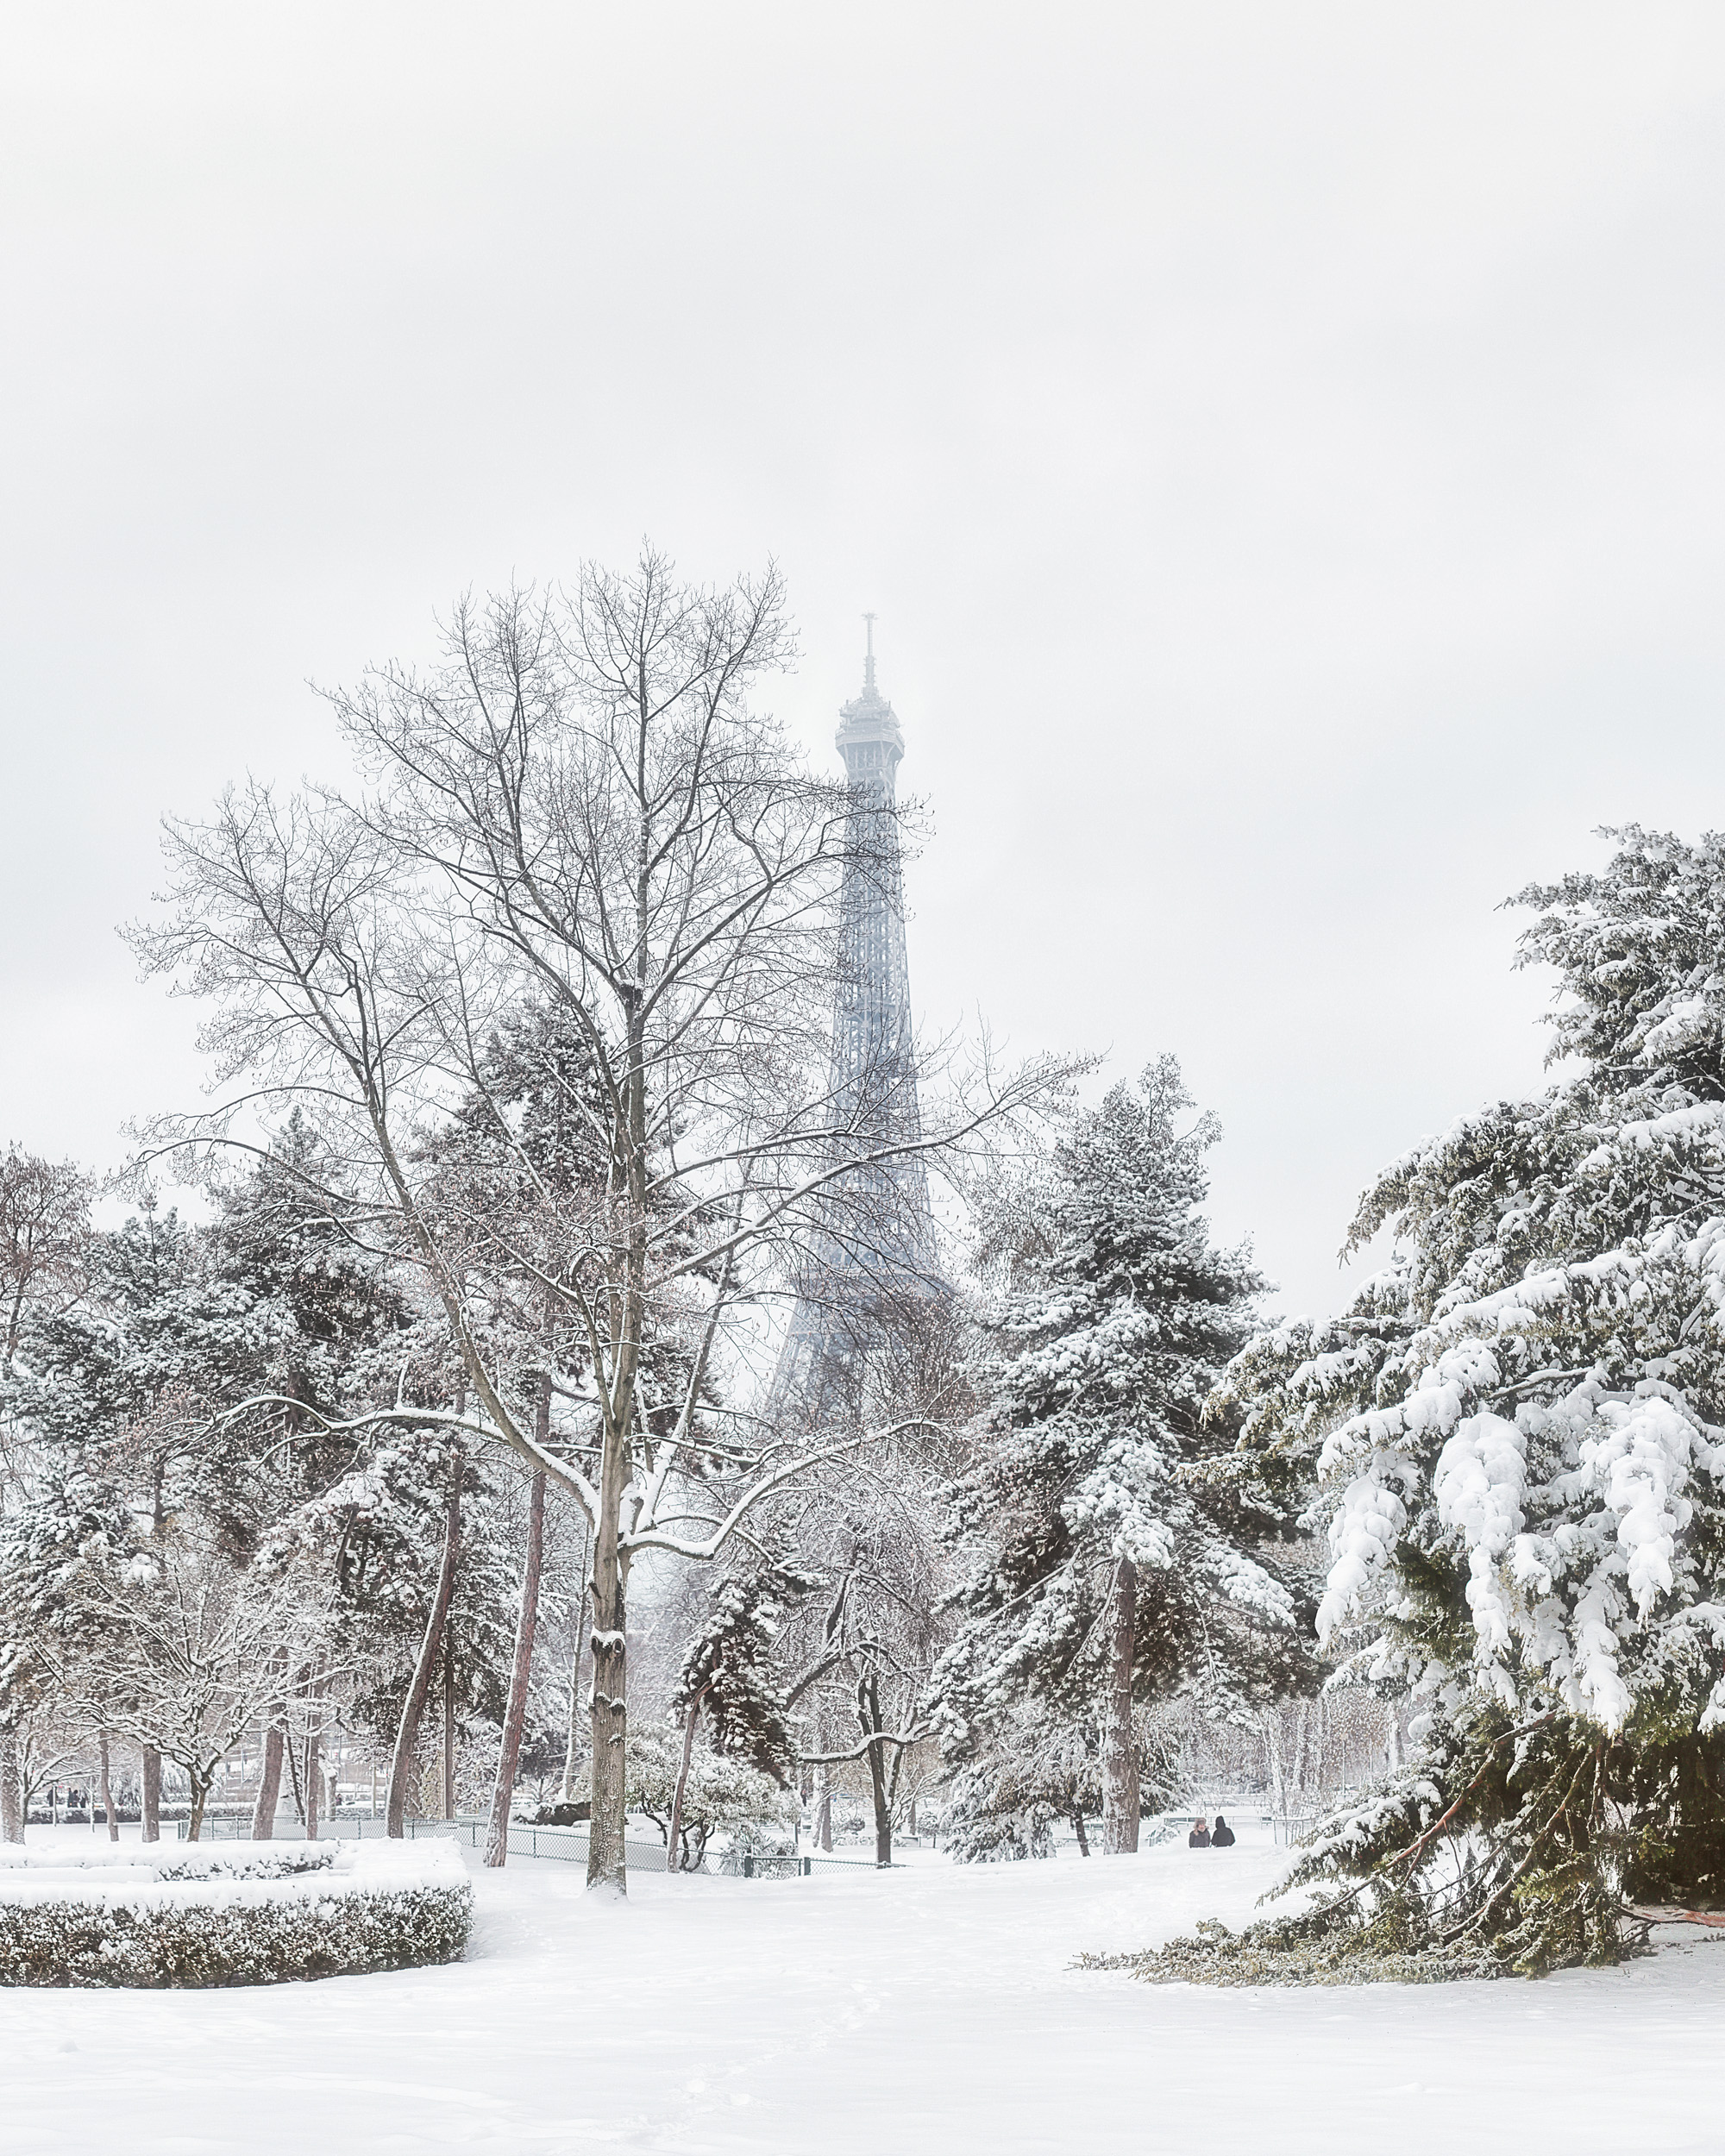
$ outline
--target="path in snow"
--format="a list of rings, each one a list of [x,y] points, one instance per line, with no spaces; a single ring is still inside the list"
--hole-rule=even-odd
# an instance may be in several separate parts
[[[638,1878],[626,1908],[592,1902],[561,1865],[477,1876],[480,1915],[469,1960],[454,1968],[218,1993],[0,1991],[0,2148],[11,2156],[114,2143],[132,2156],[401,2155],[450,2149],[536,2156],[618,2148],[676,2155],[1065,2156],[1113,2133],[1132,2156],[1304,2156],[1380,2148],[1432,2153],[1516,2146],[1524,2156],[1718,2150],[1725,2142],[1718,2061],[1725,1954],[1704,1943],[1618,1971],[1565,1975],[1541,1983],[1285,1992],[1154,1988],[1069,1969],[1076,1952],[1151,1944],[1210,1914],[1240,1922],[1283,1858],[1246,1835],[1231,1852],[1164,1846],[1137,1858],[830,1876],[787,1882]]]

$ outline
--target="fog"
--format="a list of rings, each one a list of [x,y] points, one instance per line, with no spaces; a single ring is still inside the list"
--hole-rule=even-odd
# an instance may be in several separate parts
[[[0,1140],[111,1166],[125,1118],[196,1100],[193,1013],[138,983],[114,925],[148,906],[160,814],[198,810],[230,776],[340,774],[339,749],[309,684],[433,649],[436,614],[465,587],[568,576],[583,555],[624,562],[646,533],[700,580],[780,561],[805,649],[772,704],[819,756],[860,675],[864,608],[909,745],[900,785],[930,804],[933,837],[910,873],[912,982],[932,1029],[983,1018],[1013,1050],[1101,1049],[1114,1077],[1170,1049],[1226,1126],[1214,1191],[1220,1231],[1252,1238],[1287,1308],[1327,1308],[1347,1289],[1334,1259],[1358,1191],[1381,1162],[1486,1096],[1539,1084],[1547,983],[1512,969],[1515,890],[1603,855],[1596,826],[1631,820],[1693,831],[1721,822],[1719,593],[1725,566],[1725,17],[1707,6],[174,6],[13,9],[0,93],[4,700]]]

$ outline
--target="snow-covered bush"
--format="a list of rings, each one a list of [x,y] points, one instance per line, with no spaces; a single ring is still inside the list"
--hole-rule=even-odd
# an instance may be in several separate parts
[[[699,1869],[710,1840],[727,1838],[733,1847],[751,1852],[789,1847],[800,1807],[795,1796],[743,1758],[730,1757],[699,1741],[693,1749],[682,1810],[683,1869]],[[630,1736],[628,1752],[628,1800],[630,1811],[648,1816],[668,1839],[674,1795],[681,1758],[681,1736],[674,1726],[642,1730]]]
[[[459,1959],[471,1926],[472,1891],[454,1843],[429,1838],[409,1844],[229,1844],[212,1849],[131,1845],[70,1853],[58,1848],[10,1848],[0,1853],[0,1984],[161,1988],[259,1984],[423,1965]]]
[[[1488,1952],[1521,1970],[1620,1958],[1633,1944],[1629,1904],[1725,1899],[1725,837],[1688,843],[1628,828],[1608,869],[1522,893],[1540,916],[1521,938],[1521,961],[1557,969],[1554,1056],[1575,1060],[1573,1074],[1540,1096],[1469,1114],[1390,1165],[1361,1203],[1353,1244],[1389,1231],[1395,1256],[1339,1319],[1277,1329],[1241,1356],[1230,1376],[1257,1482],[1317,1495],[1310,1518],[1328,1532],[1331,1563],[1319,1626],[1354,1677],[1414,1695],[1425,1742],[1403,1775],[1335,1818],[1300,1869],[1309,1882],[1349,1881],[1320,1923],[1460,1959]]]

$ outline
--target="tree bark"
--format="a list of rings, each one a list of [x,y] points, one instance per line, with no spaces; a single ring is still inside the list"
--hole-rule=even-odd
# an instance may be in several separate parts
[[[830,1854],[833,1847],[832,1827],[832,1801],[829,1768],[822,1764],[815,1769],[815,1833],[819,1848]]]
[[[542,1468],[531,1477],[525,1561],[509,1696],[506,1705],[484,1860],[487,1866],[501,1867],[506,1865],[509,1821],[526,1713],[535,1640],[543,1552],[547,1476]],[[549,1442],[550,1380],[542,1380],[537,1434],[540,1443]]]
[[[317,1709],[314,1704],[310,1720],[305,1742],[305,1838],[309,1844],[317,1839],[322,1791],[321,1732]]]
[[[119,1829],[111,1792],[110,1749],[107,1733],[102,1730],[97,1736],[99,1793],[110,1842],[116,1844],[119,1839]]]
[[[1102,1750],[1103,1814],[1103,1847],[1106,1853],[1132,1853],[1138,1849],[1140,1816],[1138,1777],[1132,1738],[1132,1699],[1136,1620],[1136,1565],[1123,1557],[1117,1563],[1112,1588],[1109,1619],[1110,1657]]]
[[[442,1750],[441,1787],[441,1817],[452,1821],[456,1816],[455,1783],[455,1689],[454,1659],[454,1627],[445,1620],[443,1644],[442,1683]]]
[[[285,1728],[282,1719],[273,1719],[267,1729],[260,1760],[260,1784],[254,1807],[251,1832],[254,1841],[273,1839],[274,1821],[279,1800]]]
[[[1071,1814],[1078,1848],[1082,1857],[1088,1858],[1090,1852],[1084,1821],[1082,1807],[1075,1805]]]
[[[888,1778],[887,1745],[877,1742],[867,1746],[875,1824],[877,1866],[890,1867],[893,1858],[891,1801]],[[878,1673],[869,1670],[858,1685],[858,1720],[865,1738],[885,1729],[881,1708]]]
[[[162,1768],[160,1752],[147,1745],[142,1748],[141,1767],[141,1839],[147,1844],[160,1840],[160,1814]]]
[[[623,1497],[630,1476],[630,1448],[614,1423],[608,1423],[605,1435],[593,1579],[589,1586],[593,1599],[591,1724],[593,1755],[587,1883],[590,1889],[602,1886],[619,1896],[626,1894],[626,1614],[627,1556],[621,1547],[620,1521]]]
[[[606,1886],[620,1895],[627,1892],[624,1827],[626,1811],[626,1706],[625,1598],[624,1576],[614,1518],[601,1524],[593,1585],[594,1619],[590,1641],[593,1668],[591,1722],[593,1747],[588,1887]]]
[[[446,1530],[438,1580],[427,1620],[426,1629],[404,1708],[392,1757],[386,1805],[386,1834],[391,1838],[403,1838],[409,1787],[421,1719],[441,1651],[460,1553],[460,1490],[462,1470],[460,1451],[454,1455],[452,1487],[446,1514]]]
[[[689,1704],[687,1714],[680,1770],[674,1789],[667,1839],[667,1873],[674,1873],[679,1870],[682,1817],[693,1750],[701,1704],[711,1687],[710,1683]]]
[[[578,1765],[581,1670],[586,1643],[585,1635],[589,1607],[587,1583],[587,1564],[591,1545],[591,1522],[584,1528],[580,1590],[577,1608],[577,1631],[570,1668],[570,1691],[566,1749],[560,1793],[562,1802],[574,1801],[575,1771]]]
[[[189,1769],[190,1809],[186,1839],[191,1843],[199,1840],[212,1776],[201,1777],[197,1771]]]
[[[22,1791],[20,1746],[16,1727],[0,1724],[0,1839],[7,1843],[22,1843],[25,1838]]]

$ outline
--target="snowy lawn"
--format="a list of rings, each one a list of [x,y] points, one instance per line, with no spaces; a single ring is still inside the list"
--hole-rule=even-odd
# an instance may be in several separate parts
[[[1106,2134],[1132,2155],[1267,2156],[1326,2151],[1711,2152],[1725,2147],[1725,1947],[1702,1942],[1622,1971],[1491,1985],[1278,1991],[1160,1989],[1067,1968],[1076,1952],[1152,1944],[1208,1914],[1240,1922],[1283,1859],[1245,1833],[1235,1850],[971,1868],[933,1865],[784,1882],[637,1878],[626,1908],[589,1902],[572,1869],[548,1862],[478,1876],[480,1915],[468,1961],[455,1966],[246,1990],[193,1993],[0,1992],[0,2147],[10,2156],[116,2144],[134,2156],[220,2156],[315,2148],[339,2156],[455,2149],[520,2153],[608,2149],[826,2156],[1000,2156],[1089,2150]]]

